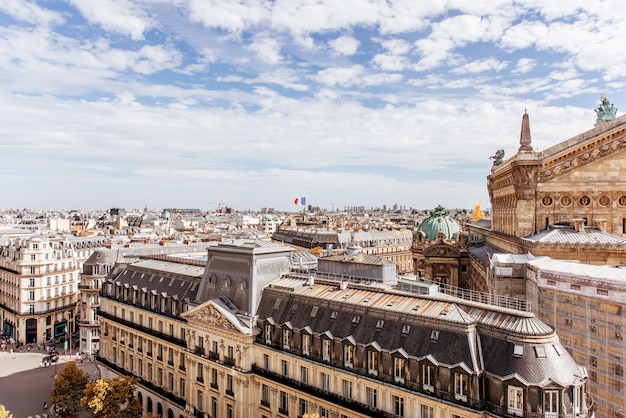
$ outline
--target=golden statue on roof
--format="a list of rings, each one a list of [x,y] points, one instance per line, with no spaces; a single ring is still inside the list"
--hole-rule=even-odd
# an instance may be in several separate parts
[[[483,219],[485,215],[484,214],[480,207],[480,203],[479,203],[477,204],[476,204],[473,212],[472,213],[472,221],[477,221]]]

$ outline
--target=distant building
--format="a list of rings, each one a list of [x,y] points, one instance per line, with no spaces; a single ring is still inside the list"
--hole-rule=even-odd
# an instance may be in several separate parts
[[[411,248],[413,263],[413,273],[419,277],[438,283],[443,287],[449,286],[467,290],[485,290],[480,280],[472,279],[470,254],[466,247],[466,234],[462,232],[460,223],[450,216],[443,207],[439,206],[427,218],[422,221],[414,237]]]
[[[359,246],[363,253],[382,257],[396,264],[398,273],[409,273],[413,271],[413,263],[411,255],[411,244],[413,240],[413,231],[409,229],[389,229],[349,230],[345,229],[339,230],[323,228],[309,228],[286,226],[278,227],[272,237],[273,241],[309,249],[317,247],[326,248],[330,245],[336,250],[344,250],[352,244]]]
[[[31,237],[11,239],[0,246],[0,315],[2,319],[2,331],[22,343],[40,343],[51,339],[64,337],[75,330],[76,309],[78,298],[78,282],[80,270],[74,245],[61,236],[32,235]]]

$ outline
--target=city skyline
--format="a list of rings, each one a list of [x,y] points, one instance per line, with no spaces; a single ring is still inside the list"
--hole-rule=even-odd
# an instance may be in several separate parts
[[[621,71],[626,61],[623,41],[626,14],[616,1],[536,2],[495,1],[485,4],[352,1],[311,3],[304,1],[207,2],[187,1],[74,1],[60,2],[0,0],[0,77],[3,111],[0,121],[3,185],[0,208],[75,209],[184,207],[215,210],[215,201],[238,210],[269,208],[295,211],[294,198],[306,197],[308,204],[322,208],[402,206],[426,209],[441,205],[447,208],[489,207],[486,180],[495,151],[503,148],[507,159],[518,149],[522,113],[529,112],[533,147],[540,151],[592,128],[602,91],[623,115],[625,84]]]

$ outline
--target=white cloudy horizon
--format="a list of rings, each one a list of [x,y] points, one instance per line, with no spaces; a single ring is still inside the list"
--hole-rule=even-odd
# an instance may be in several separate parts
[[[0,191],[0,208],[68,209],[139,208],[185,208],[214,209],[216,201],[238,210],[269,208],[294,211],[293,199],[305,195],[308,204],[326,209],[354,206],[377,207],[397,205],[421,209],[490,206],[486,185],[494,152],[504,148],[506,158],[517,151],[523,111],[529,113],[533,148],[541,151],[593,127],[601,92],[624,113],[626,84],[626,9],[615,0],[523,1],[500,0],[469,5],[462,1],[356,0],[311,2],[307,0],[76,0],[56,1],[0,0],[0,147],[4,184]]]

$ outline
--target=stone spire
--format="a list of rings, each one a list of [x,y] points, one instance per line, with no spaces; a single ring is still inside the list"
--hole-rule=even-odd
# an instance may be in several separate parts
[[[532,151],[533,149],[531,145],[531,137],[529,119],[529,115],[525,112],[523,116],[522,123],[520,139],[520,147],[518,151]]]

